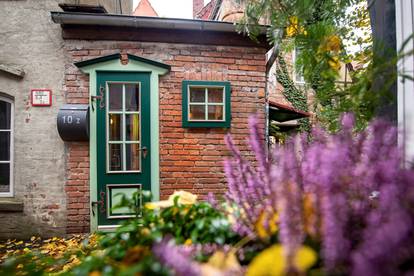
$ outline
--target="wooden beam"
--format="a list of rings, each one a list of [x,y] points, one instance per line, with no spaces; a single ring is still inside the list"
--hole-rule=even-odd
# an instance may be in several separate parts
[[[240,34],[229,32],[220,32],[196,30],[171,30],[152,28],[140,28],[118,27],[108,26],[62,25],[62,35],[64,39],[98,40],[132,41],[149,42],[174,43],[196,44],[209,45],[235,46],[252,47],[256,47],[268,49],[270,48],[265,36],[263,35],[258,38],[258,42],[254,42],[249,38]]]

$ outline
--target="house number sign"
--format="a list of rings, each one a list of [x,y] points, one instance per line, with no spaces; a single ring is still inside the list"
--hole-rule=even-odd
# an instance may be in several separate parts
[[[59,134],[64,141],[89,141],[89,105],[73,104],[67,104],[62,106],[59,110],[57,117],[57,127]]]
[[[52,91],[48,89],[32,89],[31,92],[31,105],[34,106],[51,106],[52,104]]]

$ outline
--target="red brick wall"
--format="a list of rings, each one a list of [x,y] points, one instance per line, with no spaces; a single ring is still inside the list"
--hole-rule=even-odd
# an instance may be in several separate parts
[[[184,189],[204,197],[208,192],[224,193],[226,186],[222,163],[223,159],[228,153],[223,138],[229,130],[232,134],[236,143],[246,151],[245,140],[248,135],[247,118],[249,114],[260,111],[262,120],[264,116],[265,68],[264,51],[257,49],[226,47],[189,47],[173,56],[171,60],[164,61],[172,66],[171,72],[160,80],[160,161],[161,197],[165,198],[175,190]],[[181,102],[182,86],[182,79],[196,80],[231,81],[231,93],[232,123],[230,129],[189,128],[185,129],[181,127],[182,106]]]
[[[89,144],[86,142],[72,142],[66,144],[66,166],[67,170],[66,177],[66,185],[65,189],[67,198],[67,233],[76,233],[89,232],[89,226],[90,216],[89,207],[90,203],[89,196]],[[66,72],[64,86],[64,90],[66,102],[70,104],[87,104],[89,97],[89,77],[83,74],[77,69],[70,67]],[[88,55],[89,51],[77,51],[74,56]]]
[[[82,143],[68,143],[67,150],[68,148],[66,162],[67,168],[66,185],[65,189],[67,197],[67,233],[78,233],[89,232],[89,219],[90,221],[89,211],[89,147],[88,143]]]
[[[163,62],[171,65],[171,72],[161,77],[159,82],[160,98],[160,193],[163,199],[176,190],[183,189],[204,197],[208,192],[225,193],[226,183],[223,171],[222,160],[228,153],[223,140],[225,133],[230,132],[233,136],[235,142],[246,155],[251,155],[245,142],[248,135],[247,119],[250,114],[258,112],[264,128],[265,62],[265,50],[260,48],[229,47],[219,46],[197,46],[177,44],[167,44],[137,43],[68,41],[66,45],[70,57],[66,70],[65,92],[68,103],[88,103],[89,87],[88,77],[81,73],[72,63],[118,52],[132,54]],[[232,92],[231,98],[232,118],[230,129],[198,128],[182,129],[182,103],[181,92],[182,80],[199,80],[230,81]],[[68,233],[89,231],[89,168],[88,145],[84,143],[68,143],[67,176],[66,186],[68,206]]]

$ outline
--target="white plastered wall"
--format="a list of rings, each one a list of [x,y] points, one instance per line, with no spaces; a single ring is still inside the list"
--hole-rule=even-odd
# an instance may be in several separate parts
[[[400,75],[398,83],[398,122],[401,133],[399,139],[399,141],[404,153],[404,161],[407,166],[414,166],[414,85],[413,81],[403,77],[406,75],[414,77],[414,55],[408,55],[400,60],[398,67]],[[395,0],[396,9],[397,49],[400,50],[402,46],[414,32],[414,0]],[[410,39],[404,49],[405,53],[412,51],[414,43],[413,44],[413,39]]]

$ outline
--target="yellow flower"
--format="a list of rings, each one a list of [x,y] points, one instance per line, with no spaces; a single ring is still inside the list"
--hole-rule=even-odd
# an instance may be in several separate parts
[[[314,205],[314,198],[312,194],[308,193],[306,193],[303,198],[303,202],[304,222],[304,228],[305,232],[314,237],[317,233],[315,231],[315,226],[317,222],[316,211]]]
[[[326,45],[326,50],[329,51],[339,52],[341,48],[341,39],[336,35],[332,35],[327,38],[325,43]]]
[[[176,191],[175,193],[168,198],[173,201],[176,196],[179,196],[178,202],[181,204],[187,205],[191,205],[196,203],[197,201],[197,195],[195,195],[189,192],[183,191]]]
[[[141,228],[140,232],[143,236],[147,236],[151,234],[151,230],[150,232],[149,228],[145,227],[143,228]]]
[[[263,239],[267,239],[268,238],[278,230],[277,224],[278,222],[278,217],[277,213],[272,210],[263,210],[255,224],[255,229],[257,234],[259,238]],[[268,219],[268,226],[266,229],[265,224],[265,223]]]
[[[222,271],[231,270],[238,270],[240,269],[240,265],[234,253],[235,252],[230,251],[229,253],[223,253],[225,252],[219,250],[214,253],[209,259],[207,264]]]
[[[297,21],[298,21],[297,17],[290,17],[289,20],[289,24],[286,28],[286,33],[287,37],[291,37],[295,35],[297,32],[297,28],[298,26]]]
[[[155,202],[149,202],[145,204],[145,208],[149,209],[164,208],[173,206],[175,197],[178,197],[178,203],[180,204],[187,205],[191,205],[197,202],[197,195],[184,191],[176,191],[171,195],[169,196],[168,200],[166,200]]]
[[[318,53],[323,54],[327,52],[333,54],[337,54],[340,52],[341,48],[341,39],[336,35],[331,35],[323,39],[323,40],[318,49]]]
[[[287,37],[292,37],[296,35],[297,34],[305,34],[306,36],[307,32],[304,29],[304,27],[299,25],[298,17],[294,16],[290,16],[292,17],[289,17],[289,23],[287,27],[286,28],[286,33]]]
[[[187,239],[184,243],[184,245],[188,245],[186,246],[192,245],[192,240],[191,239]]]
[[[190,210],[190,206],[189,208],[188,206],[183,208],[182,209],[180,213],[180,215],[184,216],[188,214]]]
[[[152,202],[147,202],[147,204],[146,202],[144,206],[147,210],[148,209],[152,210],[157,208],[157,205]]]
[[[338,57],[336,56],[333,57],[328,60],[328,65],[333,69],[337,71],[340,70],[341,66],[341,64]]]
[[[263,251],[258,255],[254,258],[248,267],[246,275],[249,276],[275,276],[286,275],[287,269],[288,269],[286,260],[282,245],[278,244]],[[314,250],[306,246],[302,246],[296,253],[294,260],[294,265],[297,270],[302,273],[307,271],[317,260],[317,256]]]

